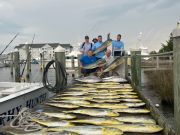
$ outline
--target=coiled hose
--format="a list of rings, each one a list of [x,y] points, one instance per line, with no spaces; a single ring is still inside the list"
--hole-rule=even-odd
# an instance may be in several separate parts
[[[67,85],[67,75],[66,71],[64,67],[60,62],[56,60],[53,60],[49,62],[46,66],[43,73],[43,80],[42,80],[44,87],[48,89],[50,91],[57,93],[61,90],[59,89],[64,89]],[[48,76],[48,71],[51,66],[53,66],[55,70],[56,72],[56,82],[54,86],[53,86],[49,83]],[[57,80],[61,80],[61,82],[60,82]],[[54,67],[54,63],[55,63],[55,67]],[[62,77],[61,79],[59,78]]]

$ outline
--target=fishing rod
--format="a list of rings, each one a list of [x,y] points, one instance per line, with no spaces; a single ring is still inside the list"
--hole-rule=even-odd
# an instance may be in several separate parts
[[[19,34],[18,32],[13,38],[6,46],[4,49],[0,54],[1,56],[4,52],[15,39]]]

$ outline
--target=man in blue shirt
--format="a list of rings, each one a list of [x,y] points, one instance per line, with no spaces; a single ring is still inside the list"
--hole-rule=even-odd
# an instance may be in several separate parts
[[[97,59],[94,55],[93,57],[93,53],[92,50],[89,50],[87,54],[87,55],[81,57],[80,61],[81,67],[86,66],[90,64],[94,63],[98,60]],[[85,75],[87,75],[96,71],[96,69],[82,69],[81,72]]]
[[[92,50],[94,51],[98,49],[98,48],[102,46],[103,42],[102,41],[102,37],[100,34],[98,37],[98,42],[93,45]],[[104,57],[105,53],[106,50],[104,50],[100,52],[95,55],[97,59],[102,59]]]
[[[112,41],[112,51],[114,52],[116,50],[123,51],[124,49],[124,44],[121,40],[121,34],[118,34],[117,36],[117,40]]]

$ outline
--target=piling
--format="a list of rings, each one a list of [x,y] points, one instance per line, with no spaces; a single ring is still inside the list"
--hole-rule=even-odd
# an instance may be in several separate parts
[[[65,85],[64,78],[62,72],[62,68],[66,69],[64,68],[66,68],[65,57],[65,49],[60,46],[58,46],[55,50],[55,58],[56,64],[55,62],[56,68],[56,83],[57,81],[56,85],[56,89],[59,91],[64,88],[66,84]],[[57,63],[60,62],[61,64],[61,66]]]
[[[81,68],[80,59],[82,55],[83,54],[79,54],[77,55],[78,65],[78,76],[81,76]]]
[[[125,60],[125,78],[128,79],[128,55],[126,54],[124,58]]]
[[[44,52],[43,50],[40,54],[40,70],[43,70],[45,66],[44,61],[45,63],[44,56]]]
[[[20,82],[20,65],[19,52],[16,50],[14,53],[14,61],[15,75],[15,82]]]
[[[141,51],[131,51],[131,70],[132,84],[135,89],[141,90]]]
[[[11,59],[10,63],[10,67],[11,71],[10,69],[10,74],[13,75],[13,65],[14,67],[13,60],[13,52],[10,53],[10,59],[11,57],[10,61]]]
[[[174,80],[173,78],[174,82],[174,115],[175,123],[176,135],[180,135],[180,67],[179,69],[180,65],[180,27],[179,22],[177,28],[173,30],[173,72]]]
[[[26,57],[27,55],[26,60],[26,64],[27,62],[26,67],[26,78],[28,79],[30,76],[30,64],[31,66],[30,59],[30,50],[29,52],[30,48],[29,50],[29,44],[26,44]]]
[[[74,56],[72,54],[71,59],[71,68],[74,69],[75,67]]]

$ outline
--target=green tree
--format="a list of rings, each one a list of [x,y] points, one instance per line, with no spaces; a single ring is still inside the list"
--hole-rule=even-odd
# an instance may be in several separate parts
[[[167,42],[166,40],[166,44],[162,44],[162,46],[160,50],[159,49],[159,53],[167,52],[172,51],[173,51],[173,41],[171,37]]]
[[[155,51],[151,51],[150,54],[156,54],[158,53],[154,50]]]

